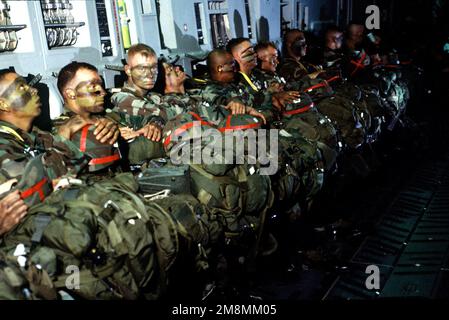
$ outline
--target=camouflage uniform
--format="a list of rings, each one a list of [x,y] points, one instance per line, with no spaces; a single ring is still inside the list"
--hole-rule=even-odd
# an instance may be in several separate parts
[[[254,70],[250,76],[246,76],[240,72],[237,75],[237,81],[240,86],[246,91],[254,97],[252,107],[264,115],[268,123],[271,123],[279,118],[277,112],[272,103],[272,92],[267,91],[266,89],[264,81],[258,77],[257,70]]]
[[[300,61],[296,59],[288,57],[289,58],[285,58],[279,69],[279,75],[281,76],[289,83],[295,82],[300,80],[309,74],[314,72],[319,71],[319,68],[313,65],[306,62]]]
[[[159,94],[151,93],[146,96],[140,96],[137,91],[125,83],[124,87],[119,92],[115,92],[111,97],[111,101],[114,106],[113,111],[118,114],[120,123],[124,126],[128,126],[134,130],[140,129],[148,123],[156,123],[162,126],[168,117],[164,112],[164,110],[160,108],[162,98]]]
[[[232,101],[237,101],[241,102],[247,106],[253,107],[255,103],[255,98],[253,94],[249,92],[246,88],[236,83],[221,83],[213,80],[209,80],[205,86],[201,89],[195,91],[195,95],[199,95],[203,100],[207,102],[211,105],[226,105]]]
[[[33,127],[33,131],[28,133],[7,122],[0,121],[0,184],[15,177],[19,182],[18,187],[22,192],[22,196],[29,205],[40,202],[52,192],[52,180],[59,178],[65,175],[75,176],[86,166],[91,158],[82,154],[76,146],[62,137],[41,131]]]
[[[126,82],[124,87],[112,95],[111,101],[114,106],[113,110],[107,116],[116,121],[122,127],[128,127],[134,130],[138,130],[148,124],[156,124],[162,128],[169,117],[162,106],[162,96],[155,93],[150,93],[146,96],[141,96],[131,87]],[[127,144],[121,144],[123,151],[123,157],[128,160],[131,165],[136,166],[140,166],[152,159],[164,156],[161,143],[151,141],[143,137],[138,137]]]
[[[111,145],[107,143],[102,143],[96,139],[93,133],[95,126],[88,125],[72,135],[71,140],[76,147],[82,152],[88,154],[91,159],[89,163],[88,172],[93,173],[96,175],[107,175],[121,171],[119,165],[121,157],[118,143]],[[76,114],[65,108],[65,112],[58,117],[52,120],[52,128],[53,134],[57,133],[58,128],[66,124],[72,117],[76,116]],[[86,175],[87,178],[90,175]]]

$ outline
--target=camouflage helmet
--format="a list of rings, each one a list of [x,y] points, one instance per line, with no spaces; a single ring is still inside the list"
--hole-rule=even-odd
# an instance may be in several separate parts
[[[83,153],[87,153],[92,158],[89,164],[89,172],[94,172],[99,171],[108,167],[120,161],[121,157],[118,147],[115,145],[111,145],[106,143],[102,143],[96,139],[94,133],[95,127],[91,125],[87,125],[73,135],[71,139],[74,143]]]
[[[164,146],[164,150],[168,152],[178,143],[183,142],[187,142],[193,140],[200,139],[206,136],[202,134],[206,131],[204,130],[212,129],[216,129],[215,125],[199,115],[199,114],[192,112],[188,112],[179,115],[172,119],[168,121],[164,128],[163,133],[163,137],[162,142]]]
[[[295,117],[295,116],[306,112],[315,107],[311,97],[307,94],[301,94],[301,96],[296,100],[292,103],[286,105],[285,110],[282,114],[284,118],[288,118],[289,119]]]
[[[43,202],[46,197],[50,195],[53,190],[52,184],[52,180],[48,176],[46,170],[44,166],[44,162],[43,155],[39,155],[39,156],[32,158],[26,165],[21,178],[16,187],[20,192],[21,197],[27,205],[29,207],[36,204]]]
[[[318,78],[312,79],[308,77],[304,77],[301,81],[298,82],[298,90],[309,95],[312,99],[314,101],[327,97],[331,96],[334,92],[332,88],[326,80]]]

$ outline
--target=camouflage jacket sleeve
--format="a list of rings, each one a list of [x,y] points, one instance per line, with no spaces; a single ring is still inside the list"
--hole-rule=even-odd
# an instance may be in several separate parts
[[[224,85],[216,83],[210,83],[200,90],[195,90],[195,95],[199,97],[204,101],[212,105],[218,105],[225,106],[232,101],[238,101],[246,105],[248,105],[249,100],[245,98],[233,84],[228,85]]]
[[[130,92],[122,91],[123,92],[114,93],[111,98],[111,101],[114,106],[113,111],[117,113],[120,117],[120,123],[124,126],[128,126],[135,130],[141,129],[144,126],[149,123],[157,123],[161,125],[165,124],[167,117],[161,107],[161,97],[156,94],[152,94],[148,97],[142,98],[136,96]]]
[[[282,64],[279,70],[279,75],[285,79],[289,83],[293,83],[299,81],[310,74],[320,70],[317,66],[306,62],[301,62],[293,60],[288,58]]]

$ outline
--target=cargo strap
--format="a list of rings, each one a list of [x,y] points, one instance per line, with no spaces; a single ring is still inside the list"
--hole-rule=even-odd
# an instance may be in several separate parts
[[[249,75],[247,75],[241,71],[238,72],[243,76],[243,77],[245,80],[251,87],[254,91],[258,92],[260,90],[257,87],[248,76]]]
[[[289,111],[283,112],[283,115],[286,116],[294,115],[303,113],[308,111],[314,107],[314,103],[311,103],[311,104],[305,107]]]

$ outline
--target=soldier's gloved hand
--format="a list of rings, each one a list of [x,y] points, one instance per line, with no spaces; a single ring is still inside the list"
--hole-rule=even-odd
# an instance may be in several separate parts
[[[89,124],[94,124],[94,120],[87,120],[78,115],[77,115],[73,117],[63,125],[58,128],[58,134],[68,140],[70,140],[73,134],[80,130],[84,127]]]
[[[264,124],[268,123],[267,122],[266,119],[264,115],[253,108],[252,107],[248,107],[247,110],[247,114],[249,114],[249,115],[261,118]]]
[[[0,201],[0,235],[1,235],[9,231],[17,225],[24,218],[27,213],[28,208],[20,196],[19,190],[15,190],[2,199]]]
[[[274,96],[279,102],[282,106],[284,109],[287,104],[292,103],[299,98],[300,98],[300,93],[296,91],[284,91],[286,92],[281,92],[273,94],[273,98]]]
[[[162,130],[158,125],[154,124],[148,124],[136,132],[140,135],[142,135],[148,139],[154,141],[154,142],[158,142],[161,140],[162,134]]]
[[[111,120],[106,118],[98,118],[95,123],[95,129],[94,134],[97,140],[101,142],[102,143],[114,144],[117,140],[120,134],[120,132],[117,124]]]
[[[120,133],[123,139],[127,140],[131,140],[135,138],[140,135],[137,132],[132,129],[128,127],[121,127],[120,129],[119,127]]]
[[[241,114],[245,114],[246,112],[246,107],[243,103],[236,101],[230,101],[226,107],[225,105],[225,109],[230,110],[233,115]]]

